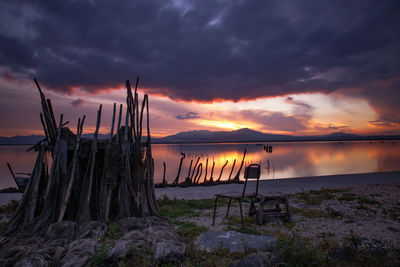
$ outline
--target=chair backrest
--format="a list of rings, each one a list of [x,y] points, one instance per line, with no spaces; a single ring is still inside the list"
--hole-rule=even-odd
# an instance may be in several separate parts
[[[256,196],[258,193],[258,189],[260,176],[261,172],[261,168],[259,164],[251,164],[245,168],[244,176],[245,180],[245,182],[243,190],[242,197],[244,197],[248,179],[257,179],[256,188]]]

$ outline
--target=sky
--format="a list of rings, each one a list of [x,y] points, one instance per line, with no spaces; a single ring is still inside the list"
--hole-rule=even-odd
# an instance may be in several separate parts
[[[140,76],[139,92],[149,94],[151,131],[153,136],[160,137],[190,130],[232,130],[248,128],[266,133],[298,135],[314,135],[341,132],[360,134],[400,134],[400,2],[396,0],[311,1],[305,0],[191,0],[145,0],[141,1],[123,0],[117,2],[102,0],[78,1],[74,0],[30,1],[0,1],[0,136],[43,134],[39,118],[40,99],[32,78],[37,78],[47,97],[51,98],[57,116],[62,112],[74,131],[78,116],[87,115],[84,132],[93,132],[99,104],[103,104],[103,114],[100,131],[107,134],[110,128],[113,103],[124,104],[126,95],[125,80],[129,79],[133,82]]]

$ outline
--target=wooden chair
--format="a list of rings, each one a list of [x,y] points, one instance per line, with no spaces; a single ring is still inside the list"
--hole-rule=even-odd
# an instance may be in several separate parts
[[[266,219],[275,217],[279,217],[284,219],[289,222],[291,221],[291,216],[289,208],[289,204],[287,195],[265,196],[259,194],[252,198],[250,206],[249,216],[256,215],[257,221],[259,225],[263,224]],[[271,206],[275,206],[275,208],[265,208],[265,206]]]
[[[234,194],[216,194],[216,195],[213,214],[213,221],[212,225],[214,226],[215,222],[216,210],[217,206],[217,202],[219,198],[225,198],[229,199],[228,210],[227,208],[226,217],[227,218],[229,213],[230,207],[232,200],[236,200],[240,203],[239,204],[241,219],[242,228],[244,228],[244,225],[242,207],[241,202],[245,197],[254,198],[258,195],[258,190],[260,174],[261,173],[260,166],[259,164],[251,164],[245,168],[245,173],[244,175],[245,181],[242,193]],[[257,180],[255,193],[249,194],[245,194],[248,179],[255,179]]]

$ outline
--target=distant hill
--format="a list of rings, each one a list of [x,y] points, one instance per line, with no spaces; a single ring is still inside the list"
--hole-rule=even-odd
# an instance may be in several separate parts
[[[29,135],[25,136],[21,136],[5,137],[0,136],[0,145],[31,145],[35,144],[44,138],[44,136],[40,135]]]
[[[400,139],[400,136],[389,136],[385,135],[375,136],[364,136],[340,132],[327,135],[305,136],[279,135],[271,134],[266,134],[246,128],[235,130],[236,131],[217,131],[199,130],[183,132],[161,138],[152,138],[153,143],[178,143],[201,142],[265,142],[288,141],[335,141],[358,140],[385,140]]]
[[[362,140],[400,140],[400,135],[388,135],[368,136],[345,133],[338,132],[327,135],[305,136],[279,135],[271,134],[266,134],[246,128],[235,130],[236,131],[219,131],[197,130],[184,132],[160,138],[152,138],[152,143],[194,143],[217,142],[266,142],[289,141],[339,141]],[[30,135],[28,136],[0,137],[0,145],[31,145],[35,144],[44,138],[42,135]],[[103,139],[108,138],[109,134],[99,134],[99,139]],[[92,138],[94,134],[84,134],[83,137],[88,138]]]

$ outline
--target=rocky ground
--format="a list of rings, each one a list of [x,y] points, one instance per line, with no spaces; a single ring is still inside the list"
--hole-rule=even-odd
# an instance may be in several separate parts
[[[234,202],[227,219],[225,217],[228,201],[221,201],[218,206],[215,226],[212,226],[212,215],[214,199],[192,200],[179,200],[162,197],[159,201],[161,214],[168,219],[168,223],[164,220],[155,218],[145,219],[130,218],[123,221],[107,223],[91,222],[84,225],[77,225],[71,222],[56,223],[43,237],[10,239],[0,238],[0,265],[21,266],[31,263],[35,266],[49,265],[80,266],[87,264],[98,265],[128,266],[139,263],[143,266],[151,266],[169,263],[181,266],[240,266],[283,265],[361,266],[400,266],[400,183],[381,183],[351,187],[346,187],[304,191],[289,195],[290,211],[293,218],[289,223],[276,218],[268,220],[262,225],[257,225],[255,218],[247,216],[250,200],[244,201],[245,228],[241,230],[239,206]],[[241,240],[246,238],[235,233],[250,234],[249,240],[257,239],[253,235],[262,236],[264,240],[274,240],[273,245],[269,244],[265,249],[260,249],[248,242],[239,250],[235,252],[215,244],[212,250],[204,248],[204,239],[208,240],[214,236],[239,236]],[[7,221],[17,202],[0,208],[0,220]]]
[[[197,214],[186,216],[178,217],[177,220],[189,222],[206,227],[210,230],[235,230],[252,234],[267,234],[277,237],[281,240],[286,240],[294,246],[298,245],[302,246],[303,242],[315,248],[315,253],[327,257],[329,262],[354,260],[357,266],[357,258],[349,259],[353,253],[372,258],[371,262],[373,266],[375,261],[400,260],[400,183],[388,183],[384,184],[362,185],[355,187],[347,187],[306,191],[289,195],[290,210],[293,218],[290,223],[277,219],[270,219],[263,225],[258,225],[255,219],[247,216],[245,218],[245,229],[240,229],[239,205],[230,208],[229,218],[225,218],[226,208],[226,203],[217,209],[216,224],[212,227],[212,208],[199,210]],[[244,211],[248,211],[250,202],[244,203]],[[385,262],[390,265],[395,262]],[[293,250],[300,249],[292,246]],[[359,262],[366,259],[358,259]],[[299,244],[294,244],[299,240]]]

